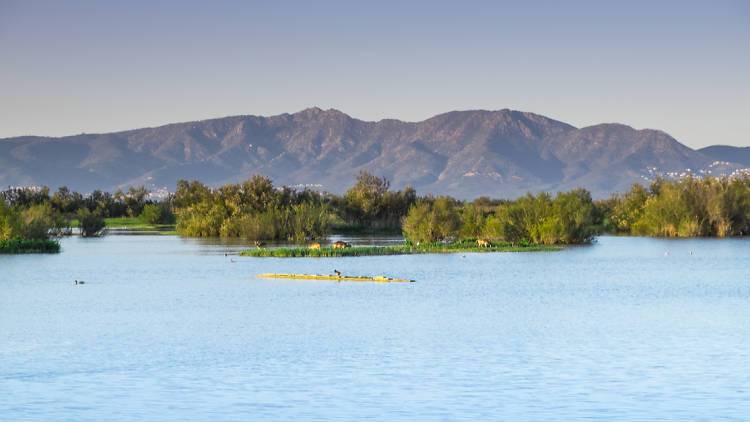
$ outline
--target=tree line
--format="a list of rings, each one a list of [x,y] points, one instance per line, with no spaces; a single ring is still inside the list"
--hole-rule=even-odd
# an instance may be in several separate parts
[[[491,242],[503,242],[513,245],[585,243],[600,232],[666,237],[739,236],[750,231],[750,178],[746,176],[731,178],[684,178],[679,180],[655,179],[646,187],[637,183],[627,192],[614,194],[608,199],[595,201],[586,189],[575,189],[568,192],[529,194],[513,200],[479,198],[470,202],[443,196],[419,196],[410,186],[398,191],[391,190],[389,180],[360,171],[352,188],[342,195],[274,186],[270,178],[257,175],[244,182],[213,188],[197,181],[179,180],[175,193],[160,201],[150,200],[146,188],[132,188],[111,194],[97,190],[86,196],[62,187],[51,195],[48,188],[37,189],[21,188],[9,189],[0,193],[0,239],[23,238],[44,238],[65,232],[71,218],[79,219],[83,233],[95,233],[102,228],[104,217],[139,217],[150,223],[176,223],[177,233],[186,236],[219,236],[264,240],[281,239],[299,243],[325,237],[333,228],[390,229],[401,231],[408,242],[434,242],[476,238]],[[91,225],[91,230],[84,231],[84,225]]]
[[[256,175],[251,179],[238,184],[230,184],[213,189],[197,181],[188,182],[184,180],[178,181],[173,203],[179,218],[176,228],[179,234],[187,236],[207,236],[240,237],[258,240],[284,239],[299,242],[325,236],[328,228],[328,208],[318,193],[308,190],[298,191],[285,187],[275,190],[269,178]]]
[[[656,179],[647,187],[637,184],[623,194],[615,193],[609,199],[595,201],[586,189],[577,189],[552,195],[548,193],[528,194],[514,200],[479,198],[471,202],[458,200],[447,196],[419,196],[410,186],[393,192],[387,179],[360,172],[353,187],[342,196],[310,191],[297,192],[288,188],[274,189],[270,179],[257,176],[246,183],[211,189],[198,182],[180,181],[174,201],[180,220],[177,232],[194,236],[234,236],[258,239],[286,239],[299,242],[324,237],[335,220],[343,221],[347,227],[398,229],[409,242],[442,242],[464,238],[476,238],[516,245],[547,244],[575,244],[588,242],[598,233],[612,233],[666,237],[733,236],[747,233],[750,223],[750,179],[746,176],[735,178],[685,178],[677,180]]]
[[[480,201],[471,203],[459,201],[449,197],[424,197],[412,206],[403,221],[404,236],[412,242],[431,242],[470,238],[482,239],[489,242],[504,242],[512,245],[551,244],[572,244],[588,242],[598,231],[601,215],[589,192],[583,189],[577,189],[566,193],[559,193],[553,198],[550,194],[542,193],[535,196],[528,194],[513,201],[504,201],[496,205],[489,206]]]
[[[49,187],[45,186],[37,189],[25,187],[10,188],[0,193],[0,198],[4,199],[7,204],[17,208],[24,209],[37,205],[48,204],[55,213],[72,218],[81,210],[85,208],[90,212],[104,218],[129,217],[138,217],[147,205],[157,202],[150,199],[148,190],[144,187],[131,187],[125,191],[118,189],[114,194],[98,190],[86,195],[71,190],[64,185],[52,194]]]
[[[45,240],[71,232],[71,221],[76,220],[83,236],[95,236],[101,233],[105,226],[104,218],[131,217],[138,217],[144,222],[154,224],[167,224],[174,223],[175,217],[171,210],[171,197],[161,201],[155,201],[149,198],[149,191],[144,187],[135,188],[131,187],[126,192],[119,189],[113,194],[96,190],[87,195],[69,190],[65,185],[52,194],[47,186],[39,188],[19,187],[0,191],[0,240],[19,239],[28,239]]]
[[[684,237],[713,236],[717,237],[740,236],[750,233],[750,176],[744,175],[739,177],[705,178],[700,179],[692,177],[683,178],[679,180],[656,179],[651,182],[648,189],[641,185],[637,184],[624,194],[615,194],[610,198],[598,204],[603,213],[603,230],[616,233],[664,237]]]

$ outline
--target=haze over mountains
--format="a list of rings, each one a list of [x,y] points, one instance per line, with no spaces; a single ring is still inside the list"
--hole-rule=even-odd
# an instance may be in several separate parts
[[[23,185],[46,185],[54,189],[62,185],[85,193],[97,188],[110,191],[131,186],[174,189],[177,179],[196,179],[213,186],[244,180],[257,173],[270,176],[276,185],[303,186],[342,194],[354,184],[354,175],[361,169],[389,179],[395,190],[411,184],[421,194],[448,194],[465,200],[483,195],[494,197],[515,197],[529,191],[561,191],[583,186],[599,197],[627,189],[635,182],[644,183],[657,174],[729,174],[750,166],[750,148],[715,146],[693,151],[660,130],[636,130],[623,124],[603,124],[580,128],[536,114],[505,109],[497,111],[452,111],[417,123],[389,119],[371,122],[356,119],[336,110],[311,109],[269,117],[237,116],[102,134],[85,134],[56,138],[28,136],[0,139],[0,187]]]

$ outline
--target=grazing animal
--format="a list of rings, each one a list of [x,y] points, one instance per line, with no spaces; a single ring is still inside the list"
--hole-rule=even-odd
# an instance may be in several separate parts
[[[342,249],[351,247],[351,244],[342,241],[338,241],[334,243],[333,244],[333,248],[336,249]]]
[[[308,249],[313,250],[320,250],[321,248],[320,243],[316,243],[318,242],[314,243],[313,243],[308,246]]]
[[[257,249],[263,249],[264,246],[266,246],[266,243],[262,241],[258,240],[255,240],[254,243]]]
[[[477,240],[477,245],[480,247],[490,247],[491,245],[489,241],[485,239],[479,238]]]
[[[78,285],[82,285],[86,283],[83,281],[74,280],[75,284]]]

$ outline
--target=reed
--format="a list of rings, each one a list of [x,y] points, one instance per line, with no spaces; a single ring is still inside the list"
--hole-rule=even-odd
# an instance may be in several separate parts
[[[254,257],[348,257],[419,254],[438,253],[485,252],[520,252],[543,251],[555,251],[563,249],[558,246],[542,245],[526,246],[497,245],[489,247],[477,247],[475,242],[472,247],[469,242],[457,242],[448,244],[438,243],[422,244],[418,246],[414,245],[378,246],[359,246],[342,249],[335,249],[331,247],[324,247],[320,249],[309,249],[305,247],[260,249],[243,251],[239,255]]]
[[[10,239],[0,239],[0,254],[14,254],[37,253],[58,253],[60,250],[60,246],[58,242],[47,239],[34,239],[12,238]]]

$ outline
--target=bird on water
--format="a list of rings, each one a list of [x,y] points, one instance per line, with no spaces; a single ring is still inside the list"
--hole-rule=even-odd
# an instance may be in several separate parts
[[[75,285],[81,285],[86,283],[84,281],[74,280]]]

